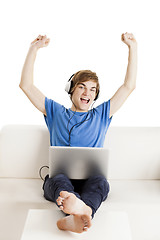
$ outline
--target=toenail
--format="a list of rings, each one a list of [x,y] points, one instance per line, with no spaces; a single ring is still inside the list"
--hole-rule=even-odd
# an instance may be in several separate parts
[[[84,226],[83,230],[87,230],[89,228],[85,227]]]

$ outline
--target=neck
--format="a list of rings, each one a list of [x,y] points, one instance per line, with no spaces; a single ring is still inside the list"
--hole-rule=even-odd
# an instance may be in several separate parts
[[[85,111],[78,109],[73,105],[72,104],[71,110],[75,112],[88,112],[88,110]]]
[[[71,110],[75,112],[88,112],[89,110],[89,109],[84,111],[84,110],[77,109],[76,105],[73,103],[73,100],[72,103]],[[93,102],[91,106],[91,111],[93,108],[93,106],[95,102]]]
[[[88,112],[88,110],[84,110],[78,109],[74,103],[72,102],[73,103],[71,109],[72,111],[77,112]]]
[[[77,107],[76,106],[73,102],[72,100],[72,105],[71,110],[76,112],[77,111]]]

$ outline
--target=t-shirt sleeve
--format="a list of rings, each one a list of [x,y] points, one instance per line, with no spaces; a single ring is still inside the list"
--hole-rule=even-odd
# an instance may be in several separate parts
[[[44,115],[44,118],[47,126],[49,130],[50,131],[53,124],[53,121],[55,109],[55,105],[53,100],[49,99],[46,97],[45,98],[45,105],[46,115]]]
[[[112,115],[110,119],[109,115],[110,117],[110,100],[107,101],[98,106],[97,108],[101,115],[102,121],[105,125],[106,127],[106,132],[112,120],[113,116]]]
[[[51,99],[48,99],[46,96],[45,98],[45,105],[46,115],[44,115],[44,117],[45,121],[50,133],[51,133],[51,132],[53,128],[54,120],[55,120],[56,112],[59,111],[59,110],[62,106],[58,103]]]
[[[110,100],[106,101],[108,102],[104,102],[104,112],[106,119],[106,120],[108,123],[109,124],[110,124],[113,116],[112,115],[110,119],[109,115],[110,117]]]

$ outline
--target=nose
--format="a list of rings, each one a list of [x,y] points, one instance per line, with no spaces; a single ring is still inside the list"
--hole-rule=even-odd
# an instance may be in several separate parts
[[[84,93],[82,94],[87,95],[89,94],[89,91],[86,87],[84,90]]]

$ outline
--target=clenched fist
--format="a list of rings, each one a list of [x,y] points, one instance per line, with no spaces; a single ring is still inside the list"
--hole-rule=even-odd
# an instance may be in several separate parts
[[[128,44],[128,48],[129,47],[137,46],[137,43],[132,33],[127,33],[126,31],[126,33],[121,35],[121,39],[127,46]]]
[[[31,45],[36,47],[38,49],[43,47],[47,47],[49,45],[50,39],[46,37],[48,36],[44,35],[46,36],[39,35],[31,44]]]

